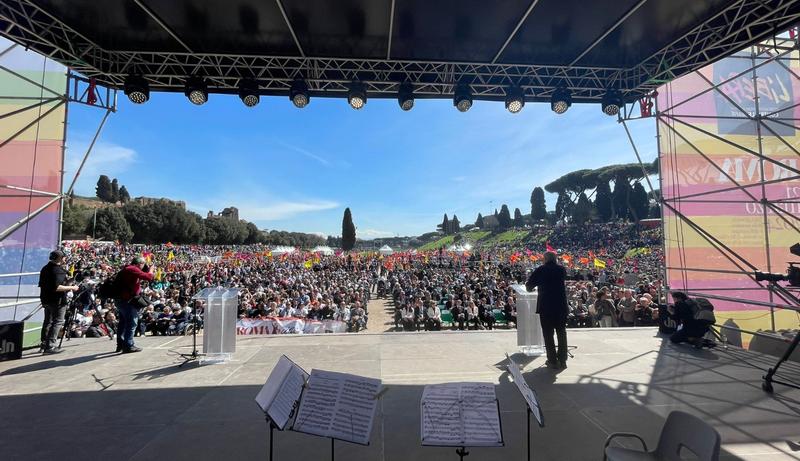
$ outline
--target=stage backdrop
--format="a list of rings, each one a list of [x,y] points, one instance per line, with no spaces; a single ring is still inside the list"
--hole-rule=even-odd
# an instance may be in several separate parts
[[[19,187],[25,190],[11,190],[0,186],[0,229],[4,230],[31,212],[43,206],[54,197],[28,192],[33,190],[59,194],[61,189],[66,108],[64,104],[59,105],[66,91],[66,68],[36,53],[29,52],[18,46],[11,49],[12,43],[0,38],[0,109],[0,184]],[[0,274],[38,272],[47,261],[48,253],[57,246],[59,234],[59,201],[0,242]],[[0,277],[0,304],[7,304],[15,300],[18,293],[23,296],[38,296],[38,276]],[[37,306],[33,305],[0,308],[0,320],[20,319]],[[26,328],[37,325],[32,322]]]
[[[674,210],[664,207],[667,276],[670,287],[732,299],[710,299],[716,308],[718,321],[750,330],[780,328],[798,328],[798,316],[794,311],[769,308],[748,302],[783,302],[770,294],[766,283],[756,281],[747,274],[753,270],[737,258],[734,252],[761,271],[786,273],[788,262],[800,259],[790,254],[789,247],[800,240],[800,178],[798,174],[800,139],[796,120],[800,118],[800,65],[797,51],[781,55],[785,50],[770,47],[766,46],[748,49],[663,86],[658,95],[658,128],[663,197]],[[678,212],[709,233],[708,239],[678,217]],[[787,40],[776,40],[777,45],[791,46]],[[763,124],[753,119],[763,117]],[[712,84],[721,84],[717,90]]]

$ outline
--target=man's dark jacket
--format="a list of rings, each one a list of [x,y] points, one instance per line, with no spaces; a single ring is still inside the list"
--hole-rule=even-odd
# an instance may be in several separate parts
[[[537,312],[542,317],[553,321],[566,319],[568,312],[565,284],[566,274],[566,270],[561,266],[554,262],[544,264],[533,271],[530,275],[526,284],[527,291],[531,291],[538,286]]]
[[[57,292],[58,285],[66,285],[68,274],[64,268],[54,262],[51,261],[41,269],[39,281],[38,285],[41,289],[40,294],[40,301],[45,305],[65,305],[67,302],[66,292]]]

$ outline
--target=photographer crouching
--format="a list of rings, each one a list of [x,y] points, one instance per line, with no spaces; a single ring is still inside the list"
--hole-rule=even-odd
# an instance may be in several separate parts
[[[128,353],[138,352],[142,349],[134,345],[133,337],[138,325],[140,310],[150,304],[140,294],[140,280],[152,281],[154,277],[153,267],[147,266],[143,257],[137,256],[117,274],[115,282],[117,293],[115,301],[119,316],[117,343],[117,352]]]

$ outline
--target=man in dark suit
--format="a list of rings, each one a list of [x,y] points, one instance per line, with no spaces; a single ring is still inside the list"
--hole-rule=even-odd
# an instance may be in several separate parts
[[[547,359],[546,365],[552,369],[565,368],[568,355],[566,329],[566,322],[568,314],[568,307],[565,288],[566,270],[556,262],[556,253],[548,251],[544,255],[544,264],[533,271],[530,275],[526,284],[527,291],[531,291],[538,287],[537,312],[540,316],[541,324],[544,337]],[[557,354],[553,336],[554,330],[557,336],[558,344]]]

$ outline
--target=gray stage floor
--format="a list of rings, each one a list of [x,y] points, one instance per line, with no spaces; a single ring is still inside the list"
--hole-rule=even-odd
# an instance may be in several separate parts
[[[67,352],[53,358],[29,352],[19,361],[0,363],[0,457],[4,459],[123,459],[146,460],[266,459],[268,443],[267,425],[253,399],[280,354],[286,354],[307,370],[314,368],[380,377],[389,388],[380,404],[370,447],[336,442],[337,460],[457,460],[454,449],[419,446],[419,400],[424,384],[453,381],[482,381],[496,383],[506,447],[473,449],[467,460],[525,460],[525,406],[503,366],[505,354],[515,352],[515,331],[260,337],[239,337],[235,359],[227,364],[178,367],[176,353],[189,351],[190,338],[150,337],[139,340],[145,352],[120,356],[109,352],[115,344],[100,338],[68,341]],[[636,431],[654,446],[667,413],[679,408],[700,416],[717,428],[723,438],[723,459],[783,460],[800,458],[800,392],[777,385],[774,397],[760,390],[761,371],[747,364],[765,368],[775,359],[736,349],[705,351],[673,346],[656,336],[655,329],[570,330],[570,342],[578,346],[567,370],[557,373],[543,367],[543,357],[525,363],[524,376],[541,397],[547,427],[532,426],[533,451],[535,460],[600,460],[606,434],[616,431]],[[329,441],[289,431],[275,436],[276,460],[329,459]],[[785,370],[800,381],[800,366],[791,362]]]

